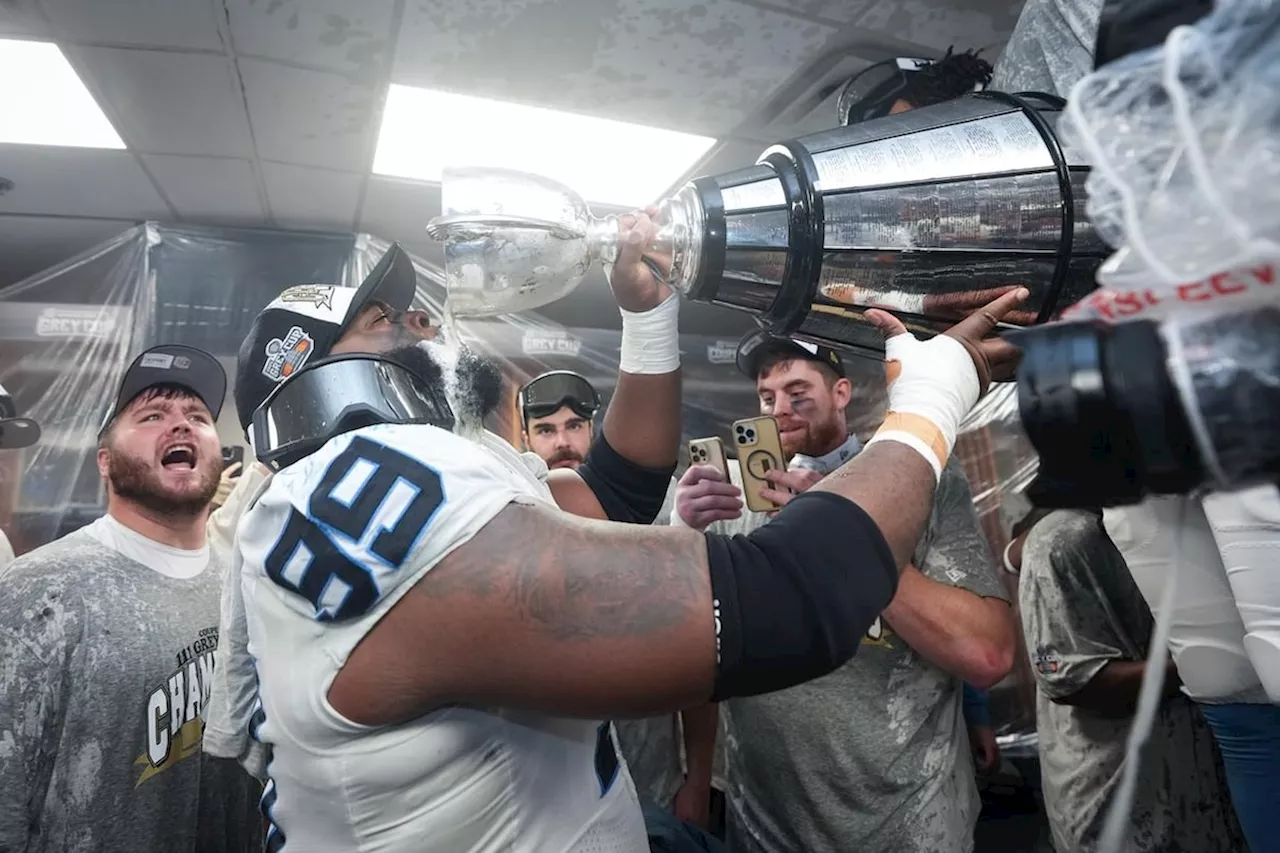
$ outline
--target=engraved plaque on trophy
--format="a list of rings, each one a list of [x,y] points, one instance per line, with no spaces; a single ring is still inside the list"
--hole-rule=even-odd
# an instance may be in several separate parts
[[[1044,322],[1094,288],[1094,272],[1109,251],[1084,218],[1086,164],[1059,144],[1054,130],[1062,102],[1047,96],[986,92],[774,145],[752,167],[692,181],[659,205],[659,234],[651,250],[655,268],[687,298],[750,312],[768,330],[874,356],[884,351],[880,335],[861,314],[868,306],[890,309],[916,332],[935,333],[1011,287],[1026,286],[1032,295],[1005,323],[1024,326]],[[447,170],[442,186],[443,214],[428,229],[445,243],[447,286],[457,314],[476,316],[537,308],[570,292],[596,260],[607,264],[616,256],[617,222],[593,217],[577,194],[555,182],[522,173],[488,169]]]

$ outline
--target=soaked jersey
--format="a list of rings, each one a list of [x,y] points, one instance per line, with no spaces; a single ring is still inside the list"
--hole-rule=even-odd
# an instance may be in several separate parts
[[[269,850],[374,851],[641,853],[649,848],[632,781],[614,748],[608,724],[481,708],[445,707],[404,725],[371,728],[345,719],[327,702],[326,691],[354,648],[390,608],[451,551],[466,542],[510,502],[553,504],[549,491],[506,443],[487,433],[481,444],[429,426],[388,424],[364,428],[334,438],[314,454],[276,474],[238,528],[249,652],[256,661],[260,703],[252,734],[272,750],[264,798]]]
[[[223,568],[205,552],[181,551],[150,542],[155,559],[188,557],[198,570],[191,577],[168,577],[94,536],[105,520],[101,520],[26,554],[0,573],[0,851],[38,853],[242,853],[252,849],[261,822],[256,813],[257,784],[236,765],[200,755],[203,721],[213,674],[222,661],[218,628],[218,594]]]
[[[1024,543],[1020,581],[1020,599],[1025,638],[1037,685],[1037,724],[1045,807],[1056,850],[1089,853],[1098,849],[1103,825],[1121,778],[1131,717],[1104,714],[1057,701],[1081,691],[1111,661],[1145,661],[1153,628],[1152,615],[1117,548],[1105,533],[1099,518],[1083,510],[1055,511],[1036,524]],[[1195,704],[1180,694],[1162,701],[1144,752],[1124,849],[1128,853],[1189,851],[1217,853],[1247,849],[1234,816],[1222,764],[1211,733]]]

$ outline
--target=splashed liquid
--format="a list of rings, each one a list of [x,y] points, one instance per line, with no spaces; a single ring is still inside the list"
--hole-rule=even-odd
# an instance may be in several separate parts
[[[480,405],[474,390],[462,386],[460,368],[466,345],[463,341],[449,303],[447,300],[443,308],[439,332],[433,339],[419,343],[432,357],[441,368],[445,395],[455,419],[454,433],[477,442],[481,439],[483,431],[482,419],[478,414]]]

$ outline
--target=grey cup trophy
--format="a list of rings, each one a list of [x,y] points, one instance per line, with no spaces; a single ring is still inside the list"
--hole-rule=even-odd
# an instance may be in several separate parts
[[[650,251],[656,269],[686,298],[747,311],[772,332],[879,357],[883,350],[881,335],[861,314],[869,306],[890,309],[917,333],[934,334],[1009,289],[1025,285],[1032,296],[1005,320],[1008,326],[1043,323],[1096,287],[1093,273],[1109,251],[1084,219],[1086,164],[1059,143],[1054,129],[1063,102],[1049,95],[985,92],[771,146],[753,167],[691,181],[658,206],[659,233]],[[445,242],[447,292],[455,316],[481,316],[534,309],[564,296],[581,281],[593,262],[609,265],[616,256],[618,225],[615,218],[596,219],[577,195],[557,182],[526,173],[477,168],[447,170],[442,181],[443,214],[427,226],[432,236]]]

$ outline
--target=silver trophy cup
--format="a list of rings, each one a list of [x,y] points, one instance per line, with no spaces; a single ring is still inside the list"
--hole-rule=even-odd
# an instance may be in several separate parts
[[[1094,271],[1109,252],[1084,217],[1086,165],[1058,142],[1055,129],[1062,101],[1047,95],[986,92],[774,145],[752,167],[692,181],[657,207],[658,235],[646,256],[655,270],[688,299],[749,311],[769,331],[876,356],[883,351],[881,335],[861,314],[869,306],[891,310],[916,332],[934,334],[1012,287],[1027,286],[1031,298],[1006,318],[1006,325],[1023,326],[1044,322],[1094,288]],[[535,309],[571,292],[595,261],[608,266],[616,256],[619,228],[615,218],[595,219],[578,195],[554,181],[524,173],[492,169],[450,169],[442,181],[443,215],[431,221],[428,232],[445,243],[447,294],[455,316],[481,316]]]

